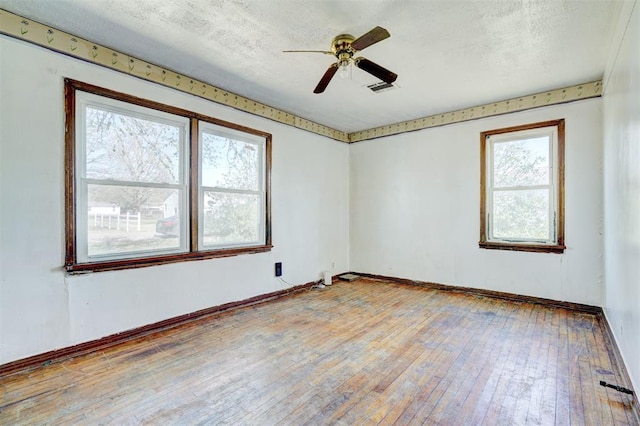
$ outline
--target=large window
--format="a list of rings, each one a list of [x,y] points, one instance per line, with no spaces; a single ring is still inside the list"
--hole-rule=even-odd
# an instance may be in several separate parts
[[[564,119],[515,127],[494,130],[481,133],[481,224],[480,247],[494,249],[552,252],[564,252]]]
[[[67,235],[66,268],[69,272],[116,269],[269,250],[271,246],[269,185],[271,136],[265,133],[184,110],[118,93],[72,80],[66,80],[66,211]]]

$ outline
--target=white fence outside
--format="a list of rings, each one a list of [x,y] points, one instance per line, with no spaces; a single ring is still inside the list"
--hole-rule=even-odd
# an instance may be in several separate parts
[[[89,213],[90,222],[92,222],[94,227],[106,228],[109,229],[122,230],[129,232],[133,230],[140,231],[141,229],[141,212],[131,213],[127,212],[126,214],[94,212],[96,213]]]

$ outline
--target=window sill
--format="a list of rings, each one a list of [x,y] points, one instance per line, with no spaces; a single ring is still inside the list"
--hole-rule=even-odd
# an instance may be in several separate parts
[[[71,275],[114,270],[132,269],[144,267],[189,261],[203,260],[216,258],[229,257],[245,254],[261,253],[270,251],[273,245],[264,245],[262,246],[255,246],[203,252],[193,252],[140,258],[115,260],[90,263],[69,263],[65,266],[65,270]]]
[[[555,253],[562,254],[567,246],[561,245],[553,245],[531,244],[502,243],[493,242],[479,241],[479,247],[485,249],[513,251],[535,252],[546,253]]]

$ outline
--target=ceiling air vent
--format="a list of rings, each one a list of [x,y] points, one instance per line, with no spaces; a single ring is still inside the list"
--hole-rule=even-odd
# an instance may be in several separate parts
[[[399,87],[391,83],[387,83],[382,81],[380,82],[365,86],[369,89],[374,93],[380,93],[388,91],[397,89]]]

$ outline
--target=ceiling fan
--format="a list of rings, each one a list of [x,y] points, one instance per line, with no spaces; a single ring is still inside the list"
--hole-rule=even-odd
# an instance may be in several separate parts
[[[386,29],[377,26],[357,39],[349,34],[342,34],[335,37],[332,42],[330,51],[300,50],[285,50],[284,53],[320,53],[334,55],[338,61],[330,65],[329,67],[314,90],[316,94],[323,93],[326,88],[338,70],[341,69],[341,74],[348,75],[348,66],[352,63],[357,67],[370,74],[389,84],[393,83],[398,78],[396,74],[377,64],[363,57],[352,58],[355,53],[387,38],[391,35]]]

